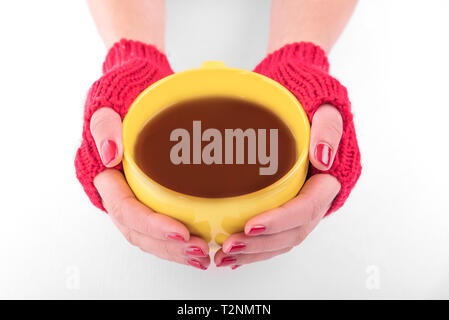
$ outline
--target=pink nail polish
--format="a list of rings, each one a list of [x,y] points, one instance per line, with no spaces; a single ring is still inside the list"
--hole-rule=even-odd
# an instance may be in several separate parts
[[[237,260],[236,258],[228,256],[229,257],[226,257],[222,258],[221,262],[217,266],[217,267],[221,267],[228,266],[232,264],[235,264]]]
[[[192,247],[188,247],[185,251],[187,255],[202,257],[204,257],[206,256],[202,249],[198,247],[194,246],[190,246]]]
[[[183,236],[177,233],[168,233],[166,237],[171,240],[179,241],[183,242],[187,242],[186,241]]]
[[[242,265],[234,265],[230,267],[232,268],[230,269],[234,270]]]
[[[202,270],[206,270],[207,268],[202,265],[198,260],[194,259],[188,259],[187,261],[189,265],[190,265],[194,267]]]
[[[325,143],[318,143],[315,149],[315,156],[318,161],[322,164],[327,167],[329,164],[331,159],[332,151],[331,147],[327,144]]]
[[[239,242],[237,243],[233,243],[230,249],[229,248],[229,253],[234,253],[241,252],[247,247],[246,244]]]
[[[249,231],[248,234],[251,235],[255,235],[263,233],[266,229],[266,227],[262,225],[255,225],[257,226],[253,226]]]
[[[101,157],[104,164],[105,165],[107,165],[115,159],[117,155],[117,147],[116,143],[112,140],[108,140],[104,141],[101,147]]]

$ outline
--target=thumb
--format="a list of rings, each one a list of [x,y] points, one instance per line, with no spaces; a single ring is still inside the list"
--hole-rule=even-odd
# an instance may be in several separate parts
[[[122,122],[119,114],[112,109],[107,107],[104,107],[97,110],[92,116],[90,122],[90,130],[103,163],[106,167],[110,168],[118,165],[121,161],[123,153],[122,134]]]
[[[330,104],[324,104],[318,108],[313,117],[311,128],[311,139],[309,152],[312,165],[319,170],[326,171],[332,166],[342,134],[343,128],[343,123],[342,118],[338,110]]]

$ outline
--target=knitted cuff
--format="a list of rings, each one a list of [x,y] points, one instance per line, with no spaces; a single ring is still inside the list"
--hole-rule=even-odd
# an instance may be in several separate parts
[[[163,72],[169,74],[173,73],[165,54],[159,51],[155,46],[142,43],[137,41],[123,39],[113,45],[109,51],[103,64],[103,73],[106,73],[116,68],[125,64],[131,60],[145,60],[149,61],[159,68]]]
[[[311,43],[303,42],[286,45],[269,55],[253,71],[262,74],[280,83],[293,93],[306,111],[310,122],[312,122],[313,116],[317,109],[323,104],[331,104],[339,110],[343,120],[343,133],[332,167],[323,173],[328,173],[336,177],[341,184],[341,189],[328,211],[327,215],[341,207],[349,195],[361,173],[360,153],[358,147],[350,104],[346,88],[328,74],[329,64],[324,51],[318,46]],[[324,172],[310,166],[309,175],[313,175]]]
[[[90,131],[90,120],[93,113],[101,107],[109,107],[116,111],[123,119],[132,103],[141,92],[153,83],[173,73],[166,56],[153,46],[136,41],[123,40],[115,44],[109,51],[103,65],[103,76],[93,84],[89,91],[85,102],[83,132],[81,145],[77,152],[75,160],[76,175],[92,203],[99,208],[105,211],[100,197],[93,183],[94,177],[106,168],[103,164]],[[115,167],[121,170],[121,165]]]

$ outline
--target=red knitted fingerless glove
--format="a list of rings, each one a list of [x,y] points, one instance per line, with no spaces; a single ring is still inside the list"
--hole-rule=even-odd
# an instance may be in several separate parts
[[[101,107],[109,107],[116,111],[123,119],[132,103],[141,92],[154,82],[173,73],[166,56],[154,46],[131,40],[121,40],[110,49],[103,65],[103,76],[95,82],[89,91],[85,104],[84,121],[81,145],[77,152],[75,162],[76,174],[86,193],[94,205],[105,211],[101,199],[93,183],[94,177],[105,169],[90,131],[90,120],[93,113]],[[119,164],[116,169],[122,169]]]
[[[328,211],[327,215],[341,207],[349,195],[361,173],[360,153],[357,142],[350,105],[346,88],[328,74],[329,64],[325,52],[319,47],[311,43],[301,42],[286,45],[268,56],[255,68],[254,72],[262,74],[280,83],[292,92],[302,105],[311,123],[315,112],[322,104],[328,103],[333,105],[339,110],[343,120],[343,133],[332,167],[324,172],[335,176],[341,184],[341,189]],[[311,166],[309,171],[309,175],[323,172]]]

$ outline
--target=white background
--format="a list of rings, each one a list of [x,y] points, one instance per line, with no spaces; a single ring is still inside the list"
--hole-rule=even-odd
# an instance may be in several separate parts
[[[449,108],[448,95],[449,49],[447,33],[449,29],[449,3],[445,1],[360,1],[351,21],[330,56],[331,70],[349,89],[363,161],[363,173],[347,204],[340,211],[325,219],[302,245],[284,256],[235,270],[212,268],[206,272],[157,259],[129,245],[106,216],[90,204],[75,177],[73,159],[80,141],[83,102],[90,84],[100,76],[102,62],[106,53],[84,1],[0,1],[0,146],[0,298],[257,298],[449,298],[449,277],[448,126]],[[230,66],[251,69],[263,58],[267,42],[269,11],[269,0],[201,1],[170,0],[168,7],[167,54],[175,71],[196,67],[206,59],[220,59]]]

